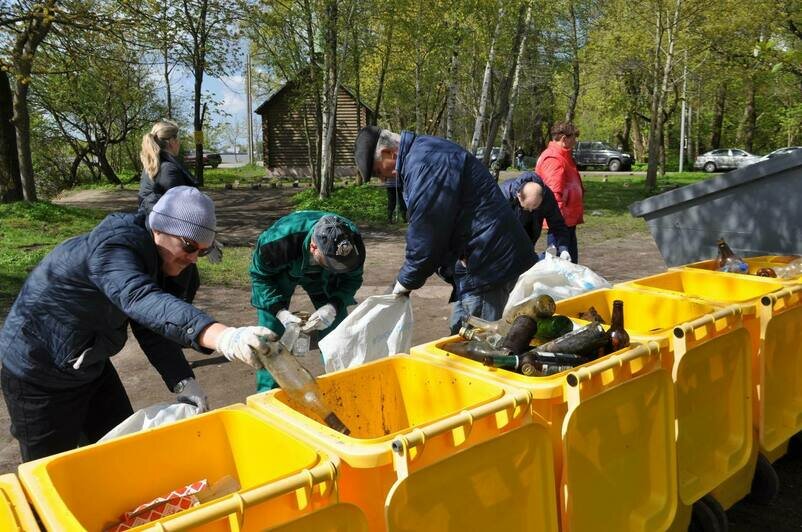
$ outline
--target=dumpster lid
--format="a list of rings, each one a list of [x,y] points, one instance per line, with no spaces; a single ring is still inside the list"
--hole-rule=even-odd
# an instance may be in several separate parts
[[[631,215],[635,217],[644,217],[652,213],[734,187],[796,169],[802,170],[802,150],[798,150],[793,153],[759,162],[695,183],[662,193],[631,204],[629,208]]]

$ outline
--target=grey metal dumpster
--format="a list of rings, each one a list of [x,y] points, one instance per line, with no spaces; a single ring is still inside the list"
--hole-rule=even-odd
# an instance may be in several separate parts
[[[660,194],[630,205],[631,215],[645,218],[653,237],[667,265],[675,266],[715,257],[717,253],[716,240],[723,237],[733,250],[741,256],[802,254],[802,150],[794,153],[753,164],[709,179]]]

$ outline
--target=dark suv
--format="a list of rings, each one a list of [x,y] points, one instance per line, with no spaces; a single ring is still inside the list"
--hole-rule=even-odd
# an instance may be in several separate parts
[[[216,153],[209,153],[203,152],[203,164],[205,168],[209,166],[215,169],[221,164],[222,158],[220,154]],[[186,152],[184,155],[184,163],[186,166],[191,168],[195,166],[196,158],[195,151],[191,152]]]
[[[574,148],[573,155],[577,165],[580,169],[591,166],[597,166],[604,167],[613,172],[624,170],[630,170],[634,159],[631,154],[622,152],[614,148],[605,142],[595,141],[586,141],[582,142],[578,142]]]

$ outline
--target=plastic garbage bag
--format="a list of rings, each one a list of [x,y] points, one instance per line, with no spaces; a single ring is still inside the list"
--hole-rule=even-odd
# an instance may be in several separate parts
[[[389,295],[369,296],[360,304],[331,332],[318,343],[323,356],[326,372],[331,372],[356,366],[394,354],[408,352],[411,345],[413,319],[410,298],[405,296]]]
[[[587,267],[557,258],[547,252],[543,258],[527,271],[520,275],[509,297],[503,314],[506,316],[539,295],[546,294],[557,300],[563,299],[597,289],[611,287],[610,283]]]
[[[191,417],[198,414],[201,410],[193,404],[179,403],[158,403],[148,407],[138,410],[101,438],[99,442],[106,441],[121,436],[134,433],[146,429],[156,427]]]

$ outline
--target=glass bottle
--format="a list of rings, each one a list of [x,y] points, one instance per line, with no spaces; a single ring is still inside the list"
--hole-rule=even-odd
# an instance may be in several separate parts
[[[321,418],[329,427],[346,435],[350,434],[350,431],[334,412],[323,402],[321,392],[315,379],[308,370],[301,365],[282,342],[266,342],[267,349],[255,349],[254,351],[261,362],[270,373],[282,389],[297,406],[305,407]]]
[[[518,370],[521,361],[521,357],[516,355],[508,355],[506,356],[487,356],[483,358],[482,362],[485,366],[499,368],[514,371]]]
[[[599,348],[603,351],[608,342],[609,338],[602,325],[596,322],[589,324],[536,347],[536,351],[546,352],[575,354],[586,357],[590,359],[595,358],[599,355]]]
[[[537,320],[537,329],[536,336],[541,339],[550,340],[557,338],[572,331],[574,327],[573,323],[568,317],[561,315],[554,315],[550,317]]]
[[[538,328],[538,322],[533,318],[526,315],[518,315],[515,319],[512,325],[503,340],[501,347],[515,354],[519,354],[528,350],[531,340],[535,335]]]
[[[450,353],[481,362],[487,357],[496,356],[506,356],[510,355],[510,351],[503,349],[497,349],[483,341],[479,340],[472,340],[465,342],[455,342],[443,345],[442,349]]]
[[[629,334],[624,328],[624,318],[623,301],[619,300],[614,300],[611,318],[611,324],[608,333],[610,338],[609,351],[613,352],[628,346],[630,342]]]
[[[755,275],[757,276],[774,278],[778,277],[776,272],[773,268],[767,267],[763,267],[765,268],[760,268],[756,273]]]
[[[717,270],[732,273],[747,273],[749,268],[747,264],[738,256],[733,252],[724,239],[719,239],[717,243],[718,249]]]

